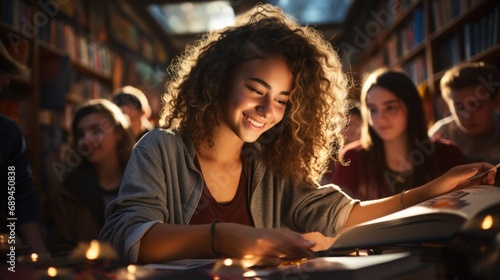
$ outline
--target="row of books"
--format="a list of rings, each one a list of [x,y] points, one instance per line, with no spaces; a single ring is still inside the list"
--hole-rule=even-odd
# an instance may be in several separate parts
[[[391,35],[387,41],[386,56],[388,60],[387,63],[388,65],[392,65],[397,62],[398,59],[414,47],[423,41],[424,36],[423,21],[423,8],[420,6],[415,9],[415,10],[410,19],[404,23],[404,25]]]
[[[46,25],[39,29],[38,38],[47,43],[68,54],[72,60],[87,67],[93,71],[103,74],[105,76],[111,76],[112,70],[113,53],[105,44],[99,43],[91,39],[87,36],[79,33],[75,31],[74,27],[58,19],[50,19]]]
[[[41,25],[33,22],[34,9],[32,5],[29,4],[22,0],[3,0],[0,4],[0,20],[12,26],[17,31],[24,32],[26,37],[33,35],[34,32],[36,32],[37,25]]]
[[[496,6],[494,10],[478,20],[464,24],[463,31],[464,58],[467,59],[479,52],[486,50],[500,42],[500,27],[499,29],[500,6]]]
[[[401,70],[408,74],[413,81],[417,86],[427,81],[428,76],[427,69],[427,64],[425,55],[423,53],[410,60],[402,65]],[[382,67],[385,65],[389,65],[382,55],[376,55],[365,64],[361,71],[362,76],[365,77],[372,72],[378,68]],[[399,68],[397,65],[391,67]]]
[[[500,41],[500,30],[499,26],[500,6],[497,6],[490,12],[478,20],[464,24],[463,28],[444,41],[436,45],[436,50],[435,55],[436,63],[435,70],[440,71],[456,64],[463,60],[469,59],[476,54],[487,50],[497,45]]]
[[[424,54],[421,54],[403,65],[403,67],[404,71],[408,74],[416,85],[423,83],[427,80],[427,65],[426,61],[425,56]]]
[[[448,68],[459,63],[459,62],[463,60],[462,49],[462,45],[460,41],[459,35],[460,34],[456,33],[448,39],[441,43],[435,47],[434,57],[435,61],[435,66],[434,64],[435,71],[440,71]]]
[[[0,21],[8,25],[25,39],[37,38],[66,53],[76,62],[87,67],[91,70],[106,76],[111,76],[112,64],[114,53],[109,49],[110,43],[108,33],[109,28],[114,27],[113,37],[116,41],[128,47],[132,45],[137,46],[134,50],[150,63],[166,63],[168,58],[164,48],[159,41],[144,35],[131,21],[116,10],[117,7],[111,7],[109,3],[103,3],[99,2],[87,3],[81,0],[69,0],[59,3],[39,1],[36,6],[29,2],[22,0],[6,0],[0,2]],[[112,18],[108,19],[110,15],[110,10]]]
[[[66,101],[73,103],[80,103],[86,100],[100,98],[111,99],[112,95],[111,88],[108,84],[92,78],[81,74],[77,72],[72,72],[70,76],[68,90],[66,97]]]
[[[433,0],[431,5],[432,15],[432,30],[437,30],[449,21],[454,18],[460,15],[472,6],[476,5],[485,0]]]
[[[416,4],[420,0],[386,0],[382,1],[379,1],[375,10],[370,13],[375,19],[384,19],[384,26],[389,27],[397,21],[402,18],[403,15],[410,9],[411,9],[412,5]]]

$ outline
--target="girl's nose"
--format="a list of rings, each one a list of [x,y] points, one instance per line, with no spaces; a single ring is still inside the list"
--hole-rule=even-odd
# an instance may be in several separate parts
[[[266,98],[263,98],[258,105],[257,104],[256,110],[259,114],[266,118],[270,115],[272,114],[272,109],[270,105],[270,101]]]

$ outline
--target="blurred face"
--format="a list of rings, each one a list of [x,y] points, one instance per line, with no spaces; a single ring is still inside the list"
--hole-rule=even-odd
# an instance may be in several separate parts
[[[258,59],[246,62],[236,69],[230,82],[228,97],[224,105],[223,121],[221,125],[225,125],[238,137],[245,142],[253,142],[257,140],[260,135],[271,128],[283,119],[286,107],[292,87],[292,76],[284,60],[279,58],[269,58],[265,59]]]
[[[130,105],[127,104],[125,105],[120,106],[120,108],[125,115],[128,115],[133,132],[135,136],[138,136],[141,132],[142,127],[141,126],[142,111],[137,108],[137,107]]]
[[[366,100],[368,112],[368,121],[370,126],[372,127],[382,140],[387,141],[396,139],[405,136],[407,124],[407,110],[404,104],[390,91],[382,87],[374,86],[368,91]]]
[[[81,119],[78,124],[76,133],[77,145],[79,153],[83,156],[86,157],[89,162],[95,164],[102,162],[108,158],[117,156],[117,142],[119,139],[119,133],[117,132],[113,123],[101,113],[94,113],[86,116]]]
[[[142,114],[141,110],[140,110],[134,106],[126,104],[121,106],[120,107],[120,108],[124,114],[128,115],[131,121],[140,121]]]
[[[493,119],[494,112],[500,101],[498,95],[495,101],[490,98],[490,93],[482,86],[454,90],[451,90],[450,95],[450,100],[446,100],[455,121],[460,130],[469,135],[473,136],[477,136],[489,133],[494,128]]]

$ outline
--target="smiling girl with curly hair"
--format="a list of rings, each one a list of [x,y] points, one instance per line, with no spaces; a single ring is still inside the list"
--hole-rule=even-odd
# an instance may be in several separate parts
[[[340,131],[346,121],[345,115],[347,108],[345,96],[347,89],[347,80],[341,69],[341,65],[337,54],[315,29],[298,25],[295,21],[278,12],[276,7],[266,6],[247,16],[240,18],[240,22],[247,23],[236,28],[230,28],[220,33],[210,33],[187,49],[183,56],[170,70],[174,80],[168,84],[164,100],[167,104],[162,113],[165,128],[175,128],[182,132],[189,132],[196,147],[204,141],[212,142],[220,122],[231,76],[234,70],[245,62],[272,56],[282,57],[292,75],[294,88],[290,93],[283,120],[275,126],[263,132],[261,137],[253,143],[263,150],[257,154],[273,164],[269,167],[283,174],[315,182],[324,171],[324,160],[334,152],[333,147],[341,147],[344,141]]]
[[[399,195],[378,201],[361,202],[352,199],[334,185],[320,187],[318,183],[327,166],[329,156],[338,152],[343,146],[342,130],[346,121],[348,80],[342,71],[338,55],[314,28],[300,26],[296,21],[272,5],[259,5],[253,9],[234,26],[208,34],[189,47],[169,70],[171,78],[167,84],[162,115],[162,127],[147,134],[136,144],[122,181],[119,197],[107,208],[107,221],[99,237],[109,242],[130,262],[157,262],[185,258],[201,258],[223,256],[239,258],[249,256],[270,258],[311,256],[314,242],[300,233],[319,232],[324,236],[333,236],[342,228],[400,210],[404,198]],[[405,207],[451,190],[462,180],[491,164],[460,166],[461,172],[451,172],[426,185],[404,193]]]

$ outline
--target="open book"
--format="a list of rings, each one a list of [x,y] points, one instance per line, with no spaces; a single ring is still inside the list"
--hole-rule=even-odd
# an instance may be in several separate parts
[[[478,231],[499,230],[498,221],[500,202],[500,187],[480,185],[457,190],[429,200],[392,214],[357,225],[343,230],[328,251],[333,252],[339,250],[361,248],[369,248],[374,246],[404,244],[416,243],[428,241],[439,241],[448,239],[470,222],[474,221]],[[497,216],[486,215],[494,209]],[[481,219],[478,223],[473,217]],[[493,223],[494,218],[497,224]]]

